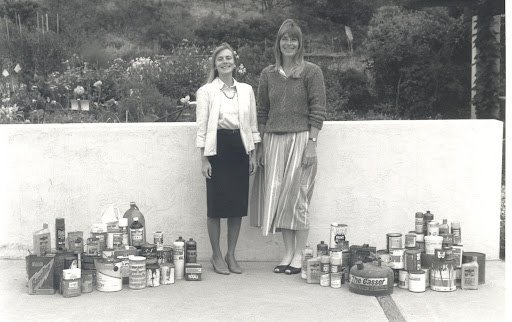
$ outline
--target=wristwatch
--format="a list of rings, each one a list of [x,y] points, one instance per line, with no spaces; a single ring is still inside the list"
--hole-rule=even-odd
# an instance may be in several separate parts
[[[317,142],[317,138],[312,137],[308,139],[316,143]]]

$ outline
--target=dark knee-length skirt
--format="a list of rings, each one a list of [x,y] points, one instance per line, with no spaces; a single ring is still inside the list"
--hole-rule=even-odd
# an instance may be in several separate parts
[[[211,179],[206,179],[207,195],[207,216],[211,218],[219,218],[242,217],[247,215],[249,182],[249,158],[245,150],[240,134],[239,130],[218,130],[217,135],[217,155],[208,157],[212,167],[212,174]]]

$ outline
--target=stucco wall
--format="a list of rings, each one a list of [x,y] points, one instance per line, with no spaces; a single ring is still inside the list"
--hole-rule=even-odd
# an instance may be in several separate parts
[[[194,123],[144,123],[133,124],[0,125],[1,164],[0,205],[1,222],[0,255],[4,257],[24,255],[32,243],[32,233],[48,221],[52,233],[56,217],[65,217],[67,231],[82,230],[88,235],[92,224],[100,221],[101,212],[110,203],[116,203],[123,213],[134,200],[145,216],[148,232],[162,230],[167,244],[179,236],[192,237],[198,241],[199,259],[207,259],[211,253],[205,223],[205,184],[200,172],[199,152],[194,146]],[[499,258],[499,229],[502,122],[488,120],[447,120],[443,121],[394,121],[326,122],[319,138],[318,149],[319,169],[312,203],[310,241],[315,245],[321,240],[328,240],[330,222],[348,223],[350,244],[368,243],[384,249],[387,232],[406,233],[414,228],[414,212],[430,210],[438,220],[461,221],[463,244],[467,250],[486,252],[488,260]],[[248,218],[244,220],[237,250],[238,258],[246,260],[277,260],[283,248],[281,235],[262,237],[259,229],[250,227]]]

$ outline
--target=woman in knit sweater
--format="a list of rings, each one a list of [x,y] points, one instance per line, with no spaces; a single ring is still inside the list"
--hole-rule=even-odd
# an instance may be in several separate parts
[[[257,219],[251,218],[251,223],[261,226],[264,236],[281,230],[284,241],[285,252],[280,263],[273,270],[277,273],[298,274],[301,270],[301,252],[307,241],[310,222],[308,208],[312,196],[317,168],[316,146],[318,134],[322,127],[326,112],[325,86],[322,71],[318,66],[303,59],[304,51],[302,34],[299,26],[290,18],[281,24],[274,47],[276,63],[265,68],[261,73],[258,91],[258,124],[260,132],[264,134],[262,143],[257,150],[258,165],[263,166],[262,177],[255,181],[251,214],[257,214]]]

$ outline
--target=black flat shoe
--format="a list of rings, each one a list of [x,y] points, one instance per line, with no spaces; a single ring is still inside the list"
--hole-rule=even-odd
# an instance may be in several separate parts
[[[275,272],[273,273],[284,273],[285,271],[289,266],[290,265],[279,265],[275,267],[273,271]]]
[[[285,270],[285,274],[289,275],[296,274],[300,273],[301,272],[301,268],[300,267],[298,268],[292,266],[288,266]]]

